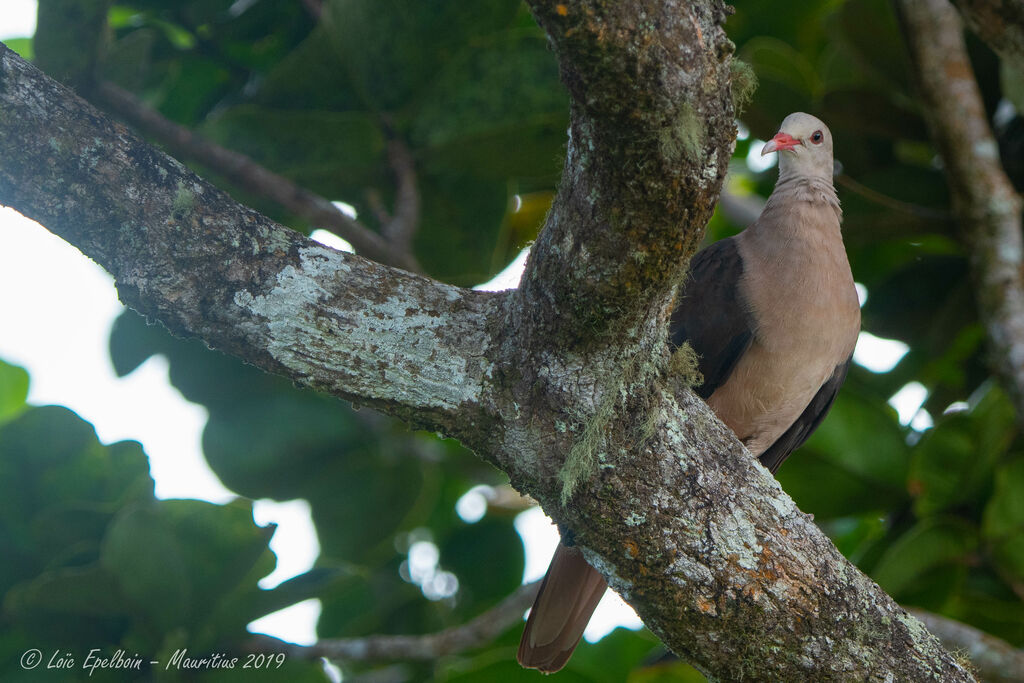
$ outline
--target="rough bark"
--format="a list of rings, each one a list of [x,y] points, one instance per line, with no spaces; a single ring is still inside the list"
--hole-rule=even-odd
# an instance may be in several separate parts
[[[969,258],[979,315],[987,333],[990,349],[990,364],[1015,404],[1018,423],[1024,426],[1024,240],[1021,233],[1022,203],[1000,164],[998,146],[989,125],[963,39],[962,24],[953,6],[946,0],[899,0],[897,5],[924,104],[922,111],[944,164],[954,211]]]
[[[0,53],[0,199],[67,239],[114,274],[123,300],[182,335],[193,335],[267,370],[454,436],[508,473],[515,487],[534,496],[671,649],[719,680],[972,680],[927,631],[846,560],[692,392],[669,373],[665,317],[687,258],[699,240],[724,176],[733,133],[728,91],[730,44],[722,31],[725,9],[719,2],[592,2],[530,4],[553,44],[573,100],[568,158],[562,186],[519,291],[498,295],[468,292],[321,247],[247,209],[105,118],[6,50]]]

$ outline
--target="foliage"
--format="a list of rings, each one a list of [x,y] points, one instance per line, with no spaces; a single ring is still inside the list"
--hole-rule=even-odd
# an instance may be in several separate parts
[[[89,427],[63,409],[25,407],[26,375],[0,364],[0,526],[4,680],[20,680],[15,655],[28,647],[108,644],[156,657],[182,646],[206,651],[237,646],[250,619],[312,594],[323,600],[320,637],[427,632],[462,623],[507,595],[521,580],[524,555],[509,512],[495,507],[473,525],[455,515],[455,501],[476,484],[500,485],[505,479],[458,446],[292,386],[125,313],[112,333],[111,351],[118,373],[126,374],[154,353],[168,357],[174,386],[210,411],[202,448],[224,483],[245,498],[309,499],[323,551],[314,574],[271,592],[254,585],[271,567],[266,531],[252,526],[248,502],[223,505],[154,500],[143,454],[136,444],[99,445]],[[741,118],[753,135],[765,140],[791,110],[813,111],[831,125],[844,174],[838,180],[845,213],[844,230],[855,277],[868,291],[863,327],[878,336],[903,340],[910,349],[891,371],[877,374],[856,366],[825,425],[778,473],[781,483],[833,538],[840,549],[902,603],[945,613],[1024,647],[1024,451],[1009,405],[985,368],[981,332],[942,176],[909,81],[898,26],[885,0],[760,3],[742,0],[726,28],[759,85]],[[394,200],[396,183],[385,150],[396,139],[412,152],[423,205],[414,253],[431,276],[469,286],[495,275],[535,235],[557,184],[567,121],[567,101],[544,37],[518,0],[403,2],[399,0],[328,1],[318,23],[299,2],[125,0],[113,7],[99,75],[135,92],[167,118],[189,126],[329,198],[349,202],[373,228]],[[595,646],[583,646],[559,679],[597,681],[700,680],[680,663],[656,661],[659,647],[651,635],[619,630]],[[507,633],[488,649],[388,670],[403,680],[531,680],[513,661],[517,633]],[[435,594],[408,575],[407,554],[413,542],[436,543],[440,568],[458,578],[458,592]],[[886,401],[912,380],[924,385],[934,426],[920,431],[902,425]],[[768,195],[775,172],[754,173],[742,162],[756,143],[738,140],[730,187]],[[971,43],[979,83],[992,110],[1001,96],[999,62],[981,43]],[[244,189],[228,186],[239,198],[301,231],[312,228]],[[741,229],[719,212],[709,227],[714,239]],[[292,663],[289,677],[312,676],[314,668]],[[367,672],[373,665],[344,664],[346,676]]]
[[[40,680],[56,675],[45,666],[73,657],[78,665],[60,673],[66,680],[87,679],[90,671],[81,669],[84,657],[92,648],[102,648],[107,657],[120,647],[128,657],[167,662],[182,647],[199,652],[232,651],[250,620],[314,595],[334,583],[329,572],[311,573],[269,591],[260,590],[255,583],[272,569],[275,561],[267,546],[274,528],[254,526],[250,503],[239,500],[225,506],[186,500],[155,500],[145,454],[135,441],[101,446],[90,426],[64,407],[28,407],[24,402],[28,390],[27,374],[19,368],[0,363],[0,477],[5,491],[0,504],[0,542],[5,551],[0,573],[0,593],[3,599],[0,675],[6,680],[21,680],[36,673]],[[21,654],[33,648],[42,651],[45,664],[27,674],[21,665]],[[315,665],[292,661],[283,669],[300,680],[318,673]],[[92,680],[123,680],[123,671],[96,669]]]

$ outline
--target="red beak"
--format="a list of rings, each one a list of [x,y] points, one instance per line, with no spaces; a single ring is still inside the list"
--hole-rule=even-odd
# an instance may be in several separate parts
[[[774,138],[766,143],[761,152],[761,157],[772,152],[779,152],[792,149],[802,143],[797,139],[786,133],[779,132]]]

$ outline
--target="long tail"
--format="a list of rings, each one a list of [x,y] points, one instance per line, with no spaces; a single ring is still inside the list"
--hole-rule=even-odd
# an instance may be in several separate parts
[[[524,629],[517,657],[521,666],[551,673],[560,670],[570,658],[608,585],[603,577],[587,563],[578,548],[565,546],[560,543],[555,552]]]

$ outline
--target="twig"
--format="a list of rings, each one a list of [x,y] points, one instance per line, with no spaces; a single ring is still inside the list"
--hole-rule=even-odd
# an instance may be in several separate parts
[[[465,624],[428,634],[416,635],[375,635],[358,638],[326,639],[310,646],[300,646],[268,636],[259,636],[250,641],[250,651],[285,653],[290,657],[305,659],[324,658],[343,661],[432,660],[442,656],[454,654],[490,643],[509,628],[521,620],[525,611],[532,603],[539,587],[538,581],[520,587],[495,607],[479,615]]]
[[[837,184],[871,202],[888,209],[931,221],[948,222],[953,220],[953,216],[948,212],[896,199],[864,185],[846,173],[839,172],[834,177]],[[734,193],[727,183],[723,188],[719,201],[719,207],[727,218],[739,226],[746,227],[759,216],[764,207],[765,198],[755,195],[746,195]]]
[[[394,207],[393,218],[382,225],[381,233],[394,245],[405,252],[410,251],[411,241],[418,227],[420,216],[420,197],[418,191],[414,160],[410,152],[403,142],[397,138],[392,138],[387,145],[388,159],[395,176],[397,192]]]
[[[834,177],[837,184],[871,202],[888,209],[926,220],[940,222],[949,222],[954,219],[949,212],[920,205],[896,199],[860,183],[847,174],[841,173]]]
[[[406,250],[396,248],[382,237],[340,211],[328,200],[267,169],[245,155],[219,146],[186,128],[167,119],[143,104],[130,93],[111,83],[105,82],[97,85],[96,92],[99,99],[131,124],[158,140],[176,154],[193,159],[217,171],[237,184],[278,203],[289,211],[307,220],[312,224],[333,231],[351,244],[357,253],[382,263],[396,266],[415,272],[421,271],[413,256]]]
[[[956,0],[956,4],[969,28],[987,43],[1004,59],[1008,60],[1017,72],[1024,72],[1024,0]]]
[[[963,651],[976,667],[982,679],[995,683],[1015,681],[1024,681],[1024,651],[1016,648],[1007,642],[961,622],[920,609],[909,609],[908,612],[918,619],[952,651]]]
[[[913,67],[924,101],[923,113],[944,163],[954,210],[969,257],[979,315],[987,331],[991,352],[990,365],[1002,381],[1015,406],[1018,423],[1024,425],[1024,254],[1021,230],[1021,202],[1000,164],[998,147],[988,123],[980,93],[966,50],[960,18],[948,0],[898,0],[897,4]]]

